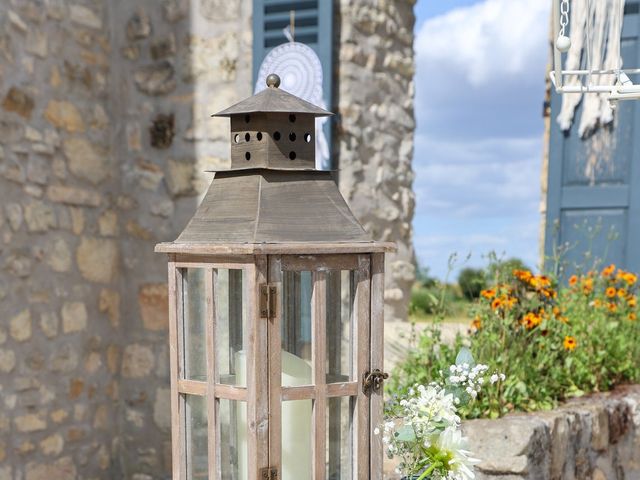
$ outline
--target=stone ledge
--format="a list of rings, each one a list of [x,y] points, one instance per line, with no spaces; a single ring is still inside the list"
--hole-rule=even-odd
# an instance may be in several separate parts
[[[551,480],[591,480],[640,478],[640,385],[621,387],[609,393],[591,395],[570,401],[553,411],[510,415],[498,420],[476,420],[465,422],[463,428],[470,441],[470,448],[482,461],[477,468],[476,479]]]

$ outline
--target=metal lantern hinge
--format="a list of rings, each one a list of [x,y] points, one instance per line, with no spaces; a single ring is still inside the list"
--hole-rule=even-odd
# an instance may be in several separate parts
[[[277,294],[277,287],[273,285],[265,284],[260,284],[260,298],[259,302],[260,316],[261,318],[270,319],[274,318],[276,316]]]
[[[265,468],[261,469],[261,474],[260,479],[263,480],[278,480],[278,472],[276,468],[270,467]]]
[[[379,369],[375,369],[370,372],[366,372],[363,379],[363,391],[368,394],[372,389],[377,392],[379,392],[383,384],[384,380],[389,379],[389,374],[384,372]]]

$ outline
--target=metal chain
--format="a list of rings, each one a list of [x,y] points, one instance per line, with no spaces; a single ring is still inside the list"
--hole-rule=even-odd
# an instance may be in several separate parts
[[[561,13],[560,22],[561,27],[560,32],[560,36],[566,36],[566,28],[569,24],[569,18],[570,4],[569,0],[562,0],[560,8]]]

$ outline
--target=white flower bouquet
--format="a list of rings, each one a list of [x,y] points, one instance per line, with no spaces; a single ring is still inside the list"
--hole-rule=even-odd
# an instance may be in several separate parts
[[[467,442],[460,431],[460,418],[457,413],[459,406],[476,398],[486,383],[494,383],[504,380],[504,375],[495,373],[487,377],[488,366],[475,364],[469,349],[462,349],[456,358],[456,364],[451,366],[446,379],[443,371],[443,379],[441,383],[434,382],[426,386],[418,385],[410,391],[405,398],[395,400],[388,406],[385,424],[375,430],[376,435],[382,433],[389,458],[400,457],[398,472],[402,474],[409,480],[471,480],[475,479],[474,466],[480,461],[472,457],[466,446]]]

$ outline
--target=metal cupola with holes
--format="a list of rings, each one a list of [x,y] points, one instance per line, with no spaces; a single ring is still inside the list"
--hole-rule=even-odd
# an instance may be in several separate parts
[[[174,242],[157,244],[156,252],[168,253],[173,479],[248,480],[382,480],[382,442],[373,432],[382,421],[383,346],[384,256],[395,245],[373,241],[355,218],[339,192],[330,172],[315,170],[315,118],[331,114],[280,89],[280,79],[272,74],[266,79],[269,88],[213,116],[231,118],[231,169],[216,172],[209,190],[188,225]]]

